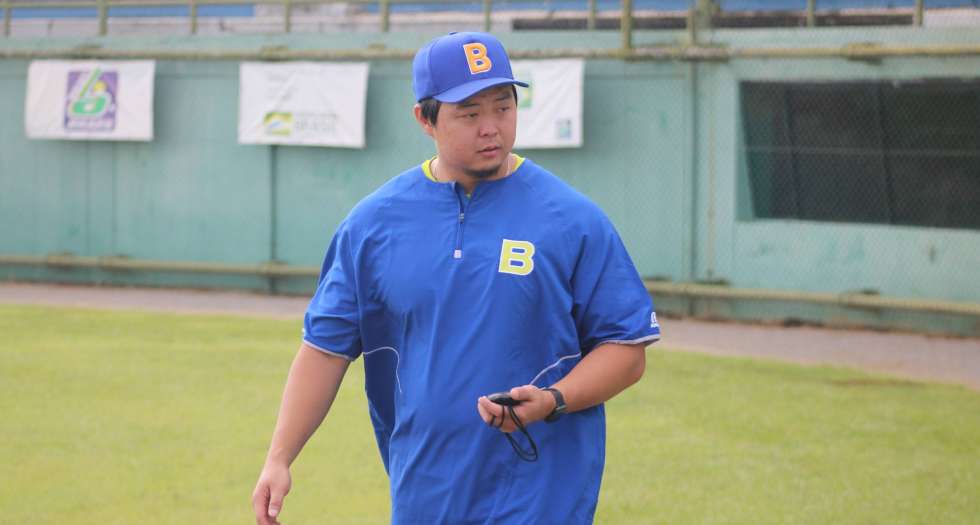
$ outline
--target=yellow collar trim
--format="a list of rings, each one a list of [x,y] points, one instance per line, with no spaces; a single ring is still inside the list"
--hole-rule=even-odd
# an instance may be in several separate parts
[[[433,157],[425,161],[421,166],[425,176],[430,180],[434,182],[441,182],[436,179],[432,173],[431,166],[432,161],[436,159],[436,156]],[[513,169],[511,170],[509,174],[513,173],[519,169],[525,159],[519,155],[513,154],[516,159]]]

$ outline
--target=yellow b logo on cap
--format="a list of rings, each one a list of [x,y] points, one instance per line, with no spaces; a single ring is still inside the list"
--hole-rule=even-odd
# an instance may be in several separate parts
[[[476,74],[488,71],[492,68],[492,63],[487,54],[487,50],[485,45],[481,43],[470,43],[463,46],[469,68],[472,74]]]

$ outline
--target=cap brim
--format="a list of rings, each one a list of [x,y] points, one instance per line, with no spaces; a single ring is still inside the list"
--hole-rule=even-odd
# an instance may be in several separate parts
[[[528,83],[508,78],[486,78],[466,83],[455,87],[444,92],[433,96],[437,100],[448,103],[457,103],[466,99],[485,89],[501,85],[512,84],[524,87],[529,87]]]

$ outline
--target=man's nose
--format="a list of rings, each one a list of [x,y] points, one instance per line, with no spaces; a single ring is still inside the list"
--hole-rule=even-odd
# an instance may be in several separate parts
[[[499,133],[499,129],[495,122],[490,118],[482,118],[479,127],[479,133],[481,137],[493,136]]]

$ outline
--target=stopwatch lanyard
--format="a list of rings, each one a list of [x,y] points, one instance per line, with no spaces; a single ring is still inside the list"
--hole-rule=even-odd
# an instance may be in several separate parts
[[[538,450],[534,441],[531,437],[522,421],[517,415],[513,406],[505,406],[520,432],[525,435],[530,445],[530,451],[526,450],[521,447],[510,433],[504,433],[505,437],[507,438],[516,454],[524,461],[533,462],[538,459]]]

